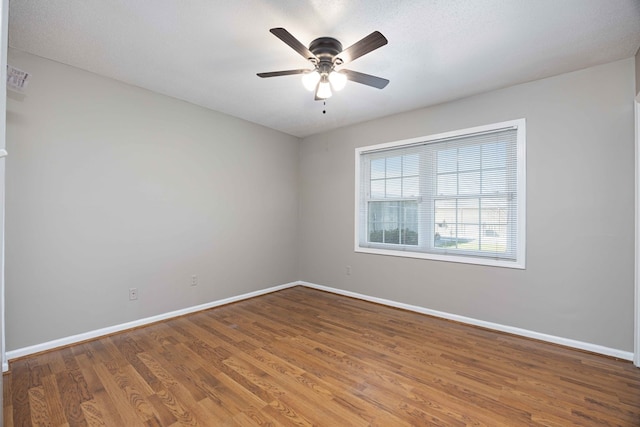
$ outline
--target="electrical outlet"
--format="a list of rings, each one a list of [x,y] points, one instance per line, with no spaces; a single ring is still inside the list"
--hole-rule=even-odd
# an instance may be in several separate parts
[[[191,286],[196,286],[198,283],[198,276],[196,275],[192,275],[191,278]]]
[[[350,276],[352,271],[352,267],[349,265],[347,265],[346,268],[346,275]]]
[[[138,296],[138,289],[136,288],[130,288],[129,291],[129,300],[137,300]]]

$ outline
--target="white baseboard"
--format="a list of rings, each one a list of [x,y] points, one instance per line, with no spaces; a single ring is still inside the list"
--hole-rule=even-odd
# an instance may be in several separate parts
[[[618,358],[624,360],[633,361],[634,353],[579,341],[485,321],[398,302],[339,289],[303,281],[297,281],[212,302],[133,321],[38,344],[6,352],[6,360],[10,360],[36,353],[93,339],[172,318],[247,299],[285,289],[299,285],[367,301],[451,320],[548,342]],[[3,372],[7,372],[9,367],[8,362],[4,362],[2,368]]]
[[[93,339],[164,320],[231,303],[247,299],[299,285],[298,281],[289,283],[220,300],[170,312],[125,323],[62,338],[31,346],[26,347],[6,352],[6,359],[10,360],[48,350],[73,344]],[[7,362],[2,366],[3,372],[8,371],[9,367]]]
[[[630,352],[611,348],[599,345],[541,333],[515,327],[498,324],[458,315],[434,310],[412,305],[343,290],[301,281],[300,284],[307,287],[342,295],[380,304],[438,317],[485,328],[530,338],[548,342],[617,358],[630,361],[634,361],[634,353]]]

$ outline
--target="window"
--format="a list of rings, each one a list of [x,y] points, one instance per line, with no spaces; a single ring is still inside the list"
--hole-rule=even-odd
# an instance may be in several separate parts
[[[363,252],[518,268],[525,267],[525,119],[356,149],[356,251]]]

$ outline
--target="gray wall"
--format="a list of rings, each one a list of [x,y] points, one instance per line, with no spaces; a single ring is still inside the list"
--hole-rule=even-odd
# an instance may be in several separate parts
[[[633,343],[634,144],[633,133],[634,58],[370,122],[299,140],[275,131],[17,51],[10,51],[10,63],[33,74],[25,96],[9,95],[6,234],[6,303],[7,351],[301,279],[320,284],[484,320],[629,351]],[[354,148],[523,117],[527,119],[528,184],[527,189],[527,270],[517,270],[353,253]],[[128,288],[139,288],[139,300],[128,302]],[[190,275],[199,275],[199,286],[190,287]],[[352,265],[352,275],[345,275],[345,266]]]
[[[306,138],[302,142],[300,154],[300,277],[310,282],[505,325],[628,351],[633,351],[634,267],[634,58],[480,95],[434,107],[410,112]],[[518,118],[527,119],[527,269],[521,270],[354,253],[354,149],[358,147],[498,122]],[[352,265],[352,275],[346,276],[346,265]]]
[[[279,132],[11,49],[9,63],[33,74],[25,96],[8,95],[8,137],[6,235],[6,325],[7,351],[298,280],[297,265],[298,166],[299,140]],[[128,301],[128,288],[138,287],[139,300]],[[191,274],[199,275],[199,285],[191,288]]]

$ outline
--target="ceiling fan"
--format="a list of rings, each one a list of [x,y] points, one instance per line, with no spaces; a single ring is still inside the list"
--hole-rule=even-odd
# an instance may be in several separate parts
[[[373,32],[343,51],[342,44],[337,39],[329,37],[321,37],[314,40],[306,47],[284,28],[273,28],[269,31],[292,48],[312,64],[313,69],[300,69],[258,73],[257,75],[262,78],[302,74],[303,85],[310,91],[315,91],[315,100],[324,100],[332,96],[332,89],[339,92],[345,85],[347,80],[382,89],[388,84],[390,80],[346,69],[337,69],[335,68],[352,61],[388,43],[387,39],[378,31]]]

